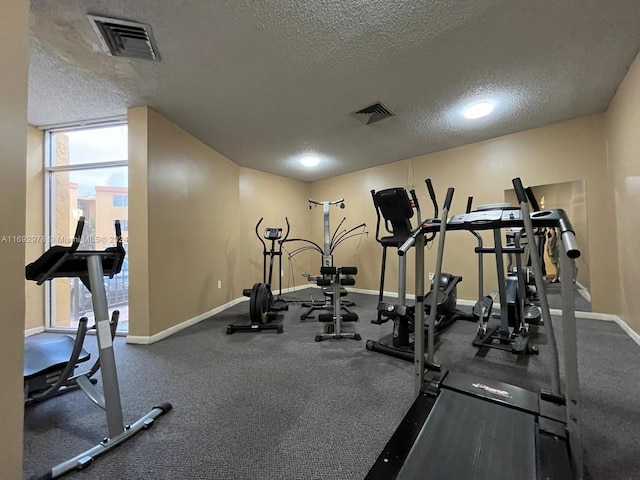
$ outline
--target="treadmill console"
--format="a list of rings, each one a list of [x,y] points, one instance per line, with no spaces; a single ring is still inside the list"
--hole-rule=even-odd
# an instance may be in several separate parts
[[[503,222],[510,222],[522,220],[522,213],[520,209],[501,209],[497,210],[483,210],[452,216],[447,223],[450,225],[473,225],[492,224],[494,223],[499,224]]]

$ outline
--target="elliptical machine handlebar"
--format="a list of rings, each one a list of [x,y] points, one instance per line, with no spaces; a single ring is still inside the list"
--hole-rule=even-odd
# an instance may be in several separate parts
[[[411,196],[413,204],[413,208],[415,209],[417,217],[418,224],[422,223],[421,222],[421,212],[419,202],[416,193],[415,194],[415,189],[411,189],[409,192]]]
[[[262,222],[264,218],[265,217],[261,217],[257,223],[255,227],[255,231],[256,235],[263,246],[263,250],[265,253],[267,249],[266,244],[262,238],[262,237],[259,232],[259,227]]]
[[[438,218],[438,206],[436,197],[434,189],[430,178],[427,178],[425,181],[429,195],[431,199],[434,206],[434,218]]]
[[[415,245],[416,238],[420,234],[422,230],[422,226],[421,213],[419,202],[414,188],[409,191],[412,199],[413,206],[416,211],[418,225],[411,235],[398,250],[398,256],[404,256],[407,250]],[[430,180],[427,185],[428,187],[430,184]]]
[[[431,199],[434,209],[433,220],[438,220],[439,209],[434,189],[430,178],[427,178],[425,181],[429,195]],[[436,233],[434,230],[425,240],[425,244],[431,242],[435,237]]]
[[[467,200],[467,204],[466,208],[465,213],[470,213],[472,208],[473,196],[469,196]]]
[[[77,222],[76,229],[74,235],[72,244],[69,248],[68,252],[73,252],[77,251],[80,245],[83,231],[85,223],[85,217],[81,215]],[[119,239],[119,237],[121,236],[117,235]],[[119,233],[116,231],[117,234]],[[119,226],[119,221],[118,224]]]
[[[289,235],[290,231],[290,224],[288,220],[288,217],[285,217],[285,221],[287,229],[283,239],[278,240],[280,247],[286,241]]]
[[[411,235],[398,249],[398,256],[404,256],[409,249],[415,245],[416,239],[418,236],[422,234],[422,225],[421,225],[413,231]]]
[[[443,208],[444,209],[449,210],[451,205],[454,193],[454,189],[453,187],[449,187],[445,198],[445,202]]]
[[[438,219],[433,218],[433,220],[420,224],[412,233],[410,237],[398,249],[398,256],[404,256],[409,249],[415,245],[416,238],[423,233],[424,227],[427,225],[431,226],[439,223]],[[443,209],[447,211],[450,209],[454,193],[454,188],[448,188]],[[431,183],[428,178],[426,181],[429,192],[437,212],[437,204]],[[428,240],[433,239],[436,233],[435,229]],[[415,196],[415,193],[412,189],[412,196]]]

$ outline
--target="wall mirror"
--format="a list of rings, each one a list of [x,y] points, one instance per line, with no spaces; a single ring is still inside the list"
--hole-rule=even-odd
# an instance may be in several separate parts
[[[561,281],[566,278],[571,279],[575,275],[575,281],[574,285],[576,296],[576,310],[590,312],[591,308],[590,295],[590,270],[587,228],[586,192],[584,179],[567,182],[533,186],[529,185],[542,209],[549,209],[560,208],[566,211],[574,228],[581,252],[581,256],[576,260],[574,270],[569,276],[561,272]],[[547,276],[547,292],[551,308],[561,309],[560,284],[548,284],[554,269],[545,249],[544,257]],[[505,202],[517,205],[517,200],[514,189],[505,190]]]

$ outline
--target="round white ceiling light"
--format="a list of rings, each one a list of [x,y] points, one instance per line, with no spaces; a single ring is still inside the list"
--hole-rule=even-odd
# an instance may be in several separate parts
[[[306,156],[301,159],[300,162],[303,166],[308,167],[312,167],[316,166],[320,163],[320,159],[318,157],[312,156]]]
[[[494,109],[494,104],[490,102],[480,102],[472,105],[466,108],[463,113],[464,117],[468,119],[475,119],[483,117],[491,113]]]

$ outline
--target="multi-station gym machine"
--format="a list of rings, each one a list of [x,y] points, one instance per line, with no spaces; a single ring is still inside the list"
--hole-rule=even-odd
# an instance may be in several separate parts
[[[353,303],[343,299],[348,294],[344,286],[355,285],[353,277],[357,272],[356,267],[345,267],[335,268],[333,262],[333,253],[338,246],[347,239],[366,234],[366,224],[362,223],[349,229],[343,228],[346,218],[344,216],[332,234],[330,223],[330,207],[337,204],[341,209],[345,208],[344,198],[331,201],[324,201],[308,200],[309,208],[312,209],[317,206],[323,206],[324,244],[322,246],[310,240],[301,238],[293,238],[285,241],[290,242],[302,242],[306,244],[289,252],[289,259],[303,251],[314,250],[321,254],[322,262],[319,276],[312,276],[307,273],[303,273],[307,280],[314,282],[323,289],[324,300],[318,301],[314,300],[301,304],[308,309],[300,317],[301,322],[312,317],[313,311],[320,310],[332,312],[332,314],[319,314],[317,319],[325,324],[325,330],[324,334],[316,336],[316,342],[326,338],[349,338],[360,339],[360,335],[341,333],[341,323],[357,321],[358,315],[348,309]]]

